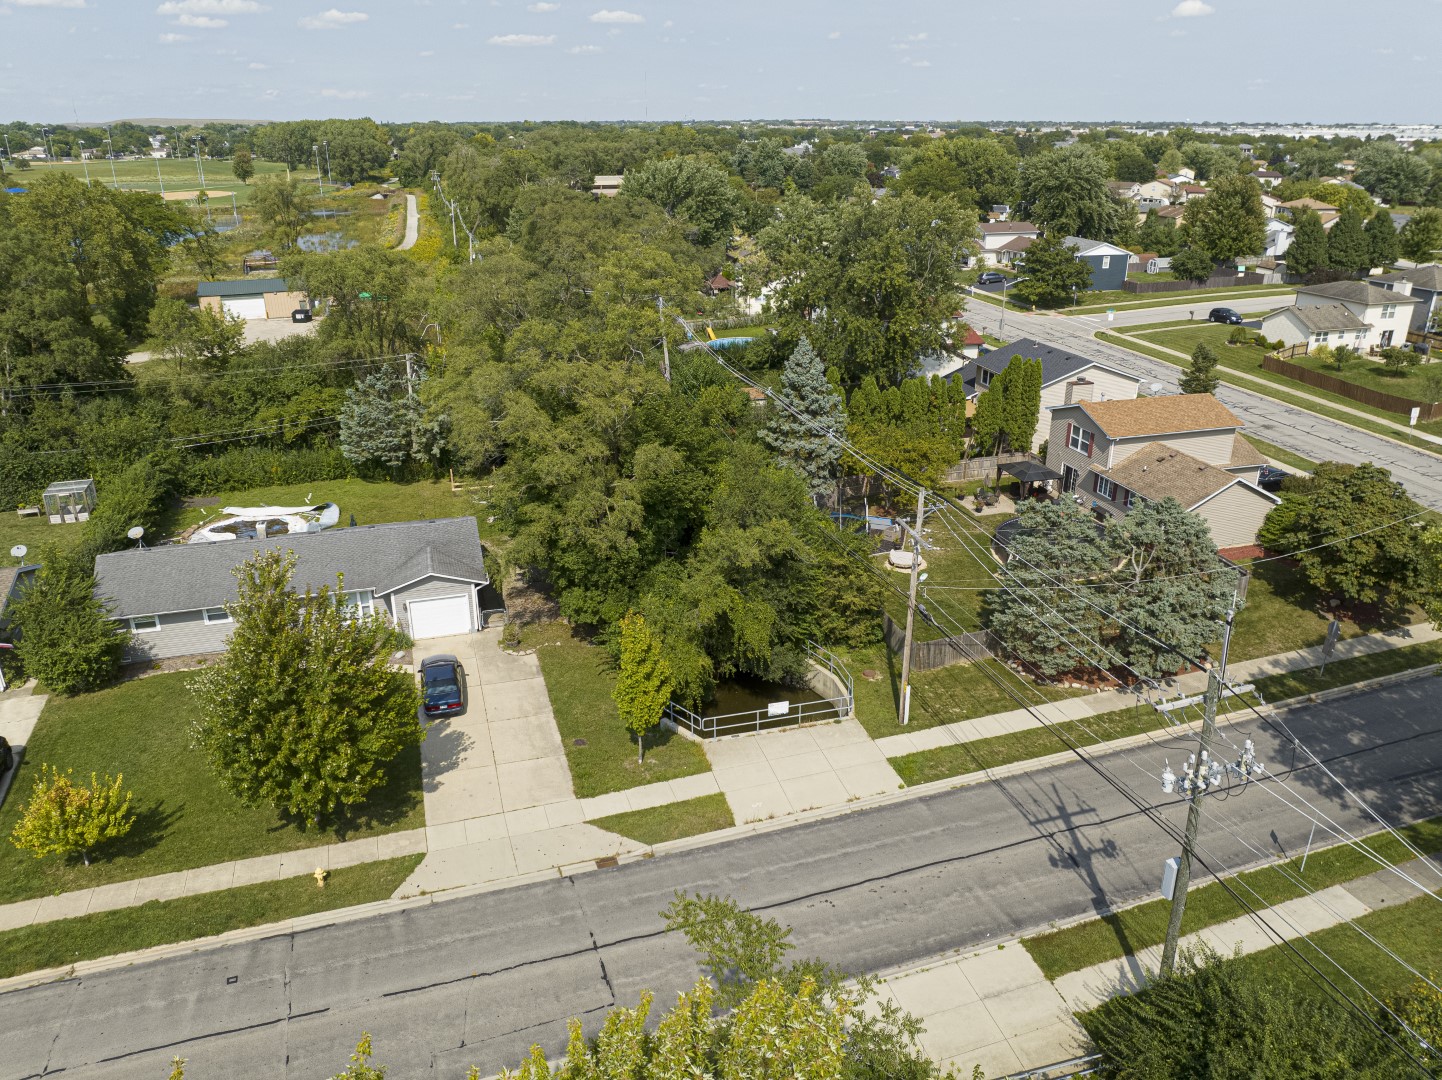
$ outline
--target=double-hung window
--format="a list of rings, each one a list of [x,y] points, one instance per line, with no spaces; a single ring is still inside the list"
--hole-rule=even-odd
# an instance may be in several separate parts
[[[1390,319],[1395,315],[1398,305],[1394,303],[1390,303],[1382,305],[1380,318],[1385,319]]]
[[[356,590],[345,592],[344,598],[347,605],[360,617],[368,618],[374,614],[375,608],[374,594],[373,590]]]
[[[1113,481],[1108,478],[1094,474],[1094,489],[1097,495],[1103,498],[1110,500],[1114,499],[1116,487]]]
[[[1075,424],[1069,425],[1067,442],[1070,449],[1090,456],[1094,440],[1094,434],[1087,429]]]

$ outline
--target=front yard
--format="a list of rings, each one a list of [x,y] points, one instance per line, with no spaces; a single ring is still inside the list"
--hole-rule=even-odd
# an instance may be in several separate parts
[[[69,699],[52,697],[44,707],[0,817],[0,904],[120,881],[424,826],[419,748],[405,750],[389,767],[391,781],[338,828],[304,830],[280,818],[270,807],[244,807],[220,785],[201,752],[191,745],[190,727],[197,711],[186,685],[191,673],[179,672],[136,679],[106,690]],[[139,816],[129,835],[98,853],[90,867],[53,856],[37,859],[8,842],[41,762],[88,777],[91,772],[122,774]]]

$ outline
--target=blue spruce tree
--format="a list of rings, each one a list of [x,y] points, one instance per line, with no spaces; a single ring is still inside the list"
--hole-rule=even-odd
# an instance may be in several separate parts
[[[841,455],[841,448],[830,436],[845,437],[847,421],[842,398],[826,377],[824,365],[804,335],[784,366],[781,388],[762,439],[776,453],[779,463],[797,472],[805,479],[812,494],[817,495],[829,491],[833,483],[835,466]]]

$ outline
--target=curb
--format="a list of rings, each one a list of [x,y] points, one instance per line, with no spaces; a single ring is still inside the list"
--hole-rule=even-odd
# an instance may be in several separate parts
[[[349,923],[375,915],[398,913],[435,904],[597,871],[593,860],[419,896],[389,899],[225,932],[211,937],[171,943],[0,979],[0,994],[156,960]],[[754,822],[663,843],[618,857],[617,866],[695,850],[743,838],[830,819],[1054,767],[1077,759],[1071,750],[901,789],[838,806]],[[1442,664],[1432,664],[1263,706],[1272,713],[1342,698],[1440,673]],[[1154,742],[1159,733],[1191,732],[1200,726],[1200,719],[1081,748],[1088,753],[1108,753]],[[1235,725],[1253,717],[1249,709],[1225,714],[1217,718],[1218,727]],[[892,971],[875,973],[880,979],[939,962],[935,958]],[[1047,931],[1097,918],[1096,912],[1046,926]],[[1028,934],[994,943],[1009,946]],[[981,950],[957,950],[956,957]]]

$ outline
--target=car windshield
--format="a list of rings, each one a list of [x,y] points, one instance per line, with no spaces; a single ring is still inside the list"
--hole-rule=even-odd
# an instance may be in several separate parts
[[[454,695],[459,691],[455,667],[447,666],[442,668],[427,669],[425,673],[425,681],[427,694],[431,696],[442,696],[448,693]]]

